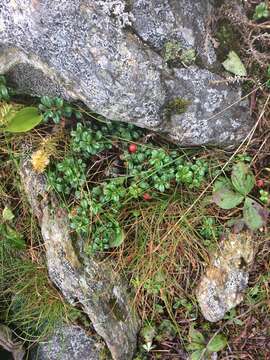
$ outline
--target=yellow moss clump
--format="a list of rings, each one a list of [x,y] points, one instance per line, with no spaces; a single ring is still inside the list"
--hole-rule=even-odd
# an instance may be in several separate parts
[[[35,171],[39,173],[43,173],[48,165],[49,164],[49,160],[50,154],[48,154],[44,149],[40,149],[38,150],[32,154],[32,160],[31,158],[32,165]]]
[[[50,136],[46,138],[43,138],[37,151],[35,151],[32,155],[32,160],[31,158],[32,165],[34,170],[39,173],[43,173],[48,165],[50,161],[50,157],[54,155],[56,151],[56,144],[58,140],[56,136]]]

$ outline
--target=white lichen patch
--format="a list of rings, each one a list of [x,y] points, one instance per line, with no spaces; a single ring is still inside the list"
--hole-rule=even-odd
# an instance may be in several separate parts
[[[117,25],[120,29],[132,25],[132,21],[134,21],[134,16],[130,12],[126,11],[126,5],[124,1],[118,0],[101,0],[96,3],[101,7],[103,12],[107,15],[116,19]]]
[[[254,249],[253,238],[249,230],[238,234],[230,233],[222,243],[219,250],[212,256],[210,263],[197,288],[197,297],[203,316],[209,321],[216,322],[222,319],[227,311],[236,306],[243,300],[244,291],[247,286],[248,280],[248,271],[254,259]]]

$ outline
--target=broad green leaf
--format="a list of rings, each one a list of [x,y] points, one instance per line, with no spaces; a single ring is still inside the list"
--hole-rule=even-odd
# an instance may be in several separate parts
[[[6,131],[16,133],[24,132],[28,131],[32,129],[39,124],[42,120],[42,116],[38,114],[38,109],[34,107],[27,107],[18,111],[10,120],[8,124],[5,129]]]
[[[228,58],[222,63],[225,69],[235,75],[240,76],[247,76],[247,72],[244,65],[241,60],[239,56],[234,51],[230,51],[228,55]]]
[[[215,182],[213,186],[213,192],[215,192],[223,188],[228,188],[230,190],[232,189],[232,185],[229,179],[223,176],[220,176]]]
[[[194,352],[191,354],[191,360],[199,360],[201,359],[202,351],[203,350],[198,350]]]
[[[223,209],[231,209],[237,206],[244,200],[244,196],[243,196],[239,193],[237,193],[227,188],[220,188],[219,190],[213,193],[213,202]]]
[[[10,208],[6,206],[3,211],[2,214],[3,220],[5,221],[9,221],[13,220],[14,216],[15,217],[13,213]]]
[[[248,165],[242,162],[237,162],[233,167],[231,177],[232,183],[234,188],[241,194],[245,196],[252,190],[255,184],[255,178],[253,174]]]
[[[188,351],[202,350],[204,349],[206,345],[201,343],[193,342],[192,342],[186,347]]]
[[[190,339],[191,337],[191,342],[195,342],[201,344],[205,344],[205,339],[202,333],[195,329],[194,328],[193,326],[190,326],[189,333]]]
[[[207,345],[207,350],[210,352],[216,352],[220,351],[226,347],[227,345],[227,338],[222,334],[218,334],[211,340],[210,341]]]
[[[260,205],[260,204],[248,197],[247,197],[244,204],[243,213],[244,220],[247,226],[252,230],[256,230],[260,228],[266,224],[269,213],[269,211]]]

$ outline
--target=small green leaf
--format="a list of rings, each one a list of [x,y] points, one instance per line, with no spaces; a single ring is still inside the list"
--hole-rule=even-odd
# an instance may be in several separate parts
[[[240,58],[234,51],[230,51],[228,55],[228,58],[222,63],[225,69],[235,75],[240,76],[247,76],[247,73],[245,67]]]
[[[207,345],[207,350],[210,352],[217,352],[223,350],[227,345],[227,338],[222,334],[218,334],[211,340],[210,341]]]
[[[256,6],[254,16],[253,14],[253,19],[255,20],[259,20],[264,18],[267,19],[269,17],[270,13],[268,9],[268,7],[266,3],[264,2],[262,2]]]
[[[38,109],[34,107],[27,107],[18,111],[10,120],[8,124],[5,129],[6,131],[14,133],[26,132],[32,129],[39,124],[42,120],[42,116],[38,114]]]
[[[231,209],[237,206],[244,200],[244,196],[243,196],[239,193],[237,193],[227,188],[220,188],[219,190],[213,193],[213,202],[223,209]]]
[[[52,102],[51,98],[47,96],[43,96],[41,99],[41,102],[45,107],[50,108],[52,106]]]
[[[110,245],[111,249],[113,247],[119,247],[123,242],[125,238],[124,233],[122,229],[117,228],[115,232],[115,236],[113,240],[111,240],[109,245]]]
[[[6,206],[3,211],[2,214],[3,220],[5,221],[9,221],[13,220],[14,216],[15,217],[13,213],[10,208]]]
[[[255,184],[255,178],[252,172],[248,166],[248,165],[243,162],[239,162],[235,164],[234,165],[232,171],[231,178],[233,186],[239,193],[245,196],[252,190]]]
[[[247,197],[244,204],[243,213],[244,220],[247,226],[252,230],[256,230],[260,228],[266,224],[269,213],[269,211],[260,205],[260,204],[248,197]]]
[[[63,99],[62,99],[58,97],[57,96],[54,100],[54,103],[56,107],[61,108],[62,108],[64,104]]]
[[[194,352],[191,354],[191,360],[199,360],[201,359],[202,351],[203,350],[198,350]]]

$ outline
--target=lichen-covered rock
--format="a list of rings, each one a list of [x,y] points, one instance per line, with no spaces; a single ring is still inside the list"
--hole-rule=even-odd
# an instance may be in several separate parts
[[[127,288],[120,275],[114,272],[109,261],[99,261],[87,256],[74,247],[70,233],[69,219],[65,209],[61,208],[57,200],[52,194],[48,194],[46,180],[44,175],[35,173],[31,165],[31,161],[26,159],[21,164],[21,179],[34,215],[38,218],[46,250],[48,272],[52,281],[63,294],[67,301],[72,304],[81,305],[84,312],[90,319],[96,332],[103,338],[112,354],[113,360],[127,360],[132,359],[137,343],[137,333],[139,329],[139,321],[132,308],[131,300],[128,295]]]
[[[182,145],[196,145],[207,144],[223,146],[236,145],[246,136],[252,126],[246,101],[241,101],[241,88],[237,85],[227,85],[221,82],[222,78],[209,70],[216,60],[213,48],[207,36],[206,20],[210,13],[212,0],[183,0],[179,1],[143,0],[126,1],[122,0],[65,0],[61,1],[47,0],[18,0],[2,2],[0,10],[0,73],[6,73],[13,84],[21,91],[36,95],[59,95],[69,100],[79,100],[96,112],[110,119],[128,122],[165,134],[171,139]],[[179,68],[168,67],[163,54],[164,45],[175,40],[181,50],[194,49],[204,69],[194,66],[187,69],[178,62]],[[166,108],[169,102],[180,97],[190,101],[186,113],[175,111],[168,114]]]
[[[83,329],[78,326],[72,325],[66,325],[62,326],[55,330],[54,334],[47,340],[38,344],[35,348],[31,350],[30,355],[30,360],[96,360],[100,360],[100,354],[102,350],[102,345],[92,337],[87,334]]]
[[[206,320],[213,322],[217,322],[223,318],[226,312],[238,305],[243,299],[244,291],[247,287],[249,274],[248,271],[253,261],[254,255],[254,246],[252,233],[248,231],[244,231],[237,234],[231,233],[227,235],[227,238],[222,241],[220,248],[212,257],[209,265],[201,279],[197,291],[197,297],[202,313]]]

